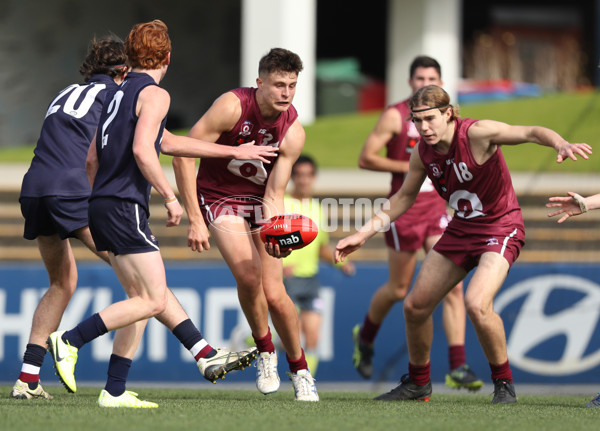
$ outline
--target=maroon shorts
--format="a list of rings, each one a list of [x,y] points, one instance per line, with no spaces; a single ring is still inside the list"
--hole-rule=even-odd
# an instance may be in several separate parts
[[[525,242],[525,234],[523,225],[511,225],[507,226],[495,225],[476,225],[470,224],[468,229],[463,223],[459,229],[452,221],[432,249],[448,258],[468,272],[478,265],[481,255],[487,252],[494,252],[499,254],[507,260],[510,266],[516,261]]]
[[[263,215],[263,199],[259,197],[251,196],[250,197],[238,196],[216,199],[199,194],[198,197],[200,208],[205,222],[207,226],[211,225],[217,228],[219,227],[219,222],[218,217],[226,215],[233,215],[241,218],[243,222],[247,222],[251,230],[258,230],[265,222]]]
[[[443,232],[451,219],[445,211],[431,216],[424,217],[417,221],[400,217],[391,224],[389,229],[384,234],[386,243],[388,247],[396,251],[415,251],[423,248],[426,239],[433,236],[440,236]]]

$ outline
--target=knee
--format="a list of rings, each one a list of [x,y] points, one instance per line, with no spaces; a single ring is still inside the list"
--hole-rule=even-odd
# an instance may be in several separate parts
[[[242,288],[242,290],[251,292],[255,290],[258,290],[261,285],[261,268],[256,265],[245,265],[238,273],[235,278],[238,286]]]
[[[167,304],[167,298],[166,294],[159,297],[153,298],[148,301],[148,311],[149,317],[154,317],[164,312],[166,308]]]
[[[465,302],[465,308],[471,322],[476,326],[484,321],[493,311],[492,307],[487,307],[482,304],[479,301],[467,300]]]
[[[464,300],[463,286],[461,282],[459,284],[449,291],[446,297],[447,300],[452,302],[457,301],[463,302]]]
[[[405,320],[416,323],[425,321],[431,314],[428,308],[420,305],[409,295],[404,302],[403,307],[404,314]]]
[[[292,302],[285,290],[282,282],[281,286],[278,290],[271,285],[264,289],[267,302],[269,310],[278,310],[285,306],[286,301],[291,303]]]
[[[405,299],[410,288],[410,284],[402,281],[389,280],[384,287],[386,291],[388,297],[391,302],[399,302]]]
[[[78,278],[76,274],[74,275],[66,276],[59,279],[50,279],[49,290],[62,295],[71,298],[75,291],[77,286],[77,282]]]

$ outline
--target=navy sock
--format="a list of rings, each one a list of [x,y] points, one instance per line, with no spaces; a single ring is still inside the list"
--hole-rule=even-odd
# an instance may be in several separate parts
[[[112,354],[110,358],[108,370],[108,378],[105,386],[105,390],[114,397],[118,397],[124,393],[126,389],[126,383],[128,374],[133,360]]]
[[[65,332],[62,336],[62,340],[65,342],[69,342],[70,345],[79,349],[85,344],[108,332],[106,327],[99,314],[100,313],[95,313],[95,314],[79,323],[76,327],[71,330]]]
[[[187,319],[182,322],[173,329],[173,333],[185,348],[189,350],[195,358],[197,360],[202,357],[210,358],[216,354],[216,350],[211,347],[206,341],[202,342],[204,339],[202,334],[196,327],[190,319]]]
[[[26,347],[26,350],[23,357],[23,362],[26,364],[35,365],[33,366],[42,367],[44,361],[45,355],[47,352],[46,348],[39,345],[29,343]]]

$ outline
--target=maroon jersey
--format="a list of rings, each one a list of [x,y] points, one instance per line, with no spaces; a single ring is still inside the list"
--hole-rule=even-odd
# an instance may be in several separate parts
[[[201,159],[197,180],[197,189],[198,195],[209,201],[232,196],[264,196],[266,183],[276,161],[276,157],[271,164],[264,164],[260,161],[254,160],[233,160],[221,158]],[[281,113],[275,121],[270,123],[264,120],[256,101],[256,88],[240,88],[230,91],[239,98],[242,111],[240,118],[231,131],[222,133],[216,142],[222,145],[237,146],[254,140],[256,145],[268,145],[279,147],[288,129],[298,117],[296,109],[292,106],[285,112]]]
[[[522,216],[513,187],[509,171],[500,148],[484,163],[480,165],[474,160],[468,135],[468,129],[478,120],[470,119],[457,119],[453,139],[447,154],[442,154],[429,145],[419,144],[419,154],[428,175],[437,191],[449,204],[455,210],[454,216],[449,226],[455,228],[460,226],[467,228],[475,223],[480,224],[491,224],[507,226],[513,225],[517,227],[523,228]]]
[[[412,152],[420,137],[418,132],[412,121],[408,120],[411,112],[408,103],[408,99],[391,106],[400,112],[402,124],[401,132],[395,136],[386,144],[387,150],[387,157],[394,160],[409,161]],[[441,214],[446,213],[446,203],[439,197],[429,179],[426,179],[422,186],[420,191],[414,204],[400,219],[407,222],[418,221],[422,221],[423,217],[438,221]],[[392,179],[389,197],[399,190],[404,181],[406,173],[392,173]]]

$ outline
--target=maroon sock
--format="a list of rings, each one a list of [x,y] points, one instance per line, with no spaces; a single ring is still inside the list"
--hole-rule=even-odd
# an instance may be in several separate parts
[[[286,354],[286,358],[288,362],[290,371],[291,373],[295,374],[300,370],[304,370],[308,369],[308,366],[305,358],[305,354],[303,348],[302,351],[301,355],[299,359],[293,360]]]
[[[366,316],[360,332],[360,337],[363,342],[371,346],[374,342],[378,332],[381,324],[376,324],[372,322],[367,314]]]
[[[254,334],[252,335],[255,342],[258,350],[260,353],[265,352],[271,353],[275,352],[275,348],[272,339],[271,335],[270,328],[268,328],[267,334],[261,338],[257,338]]]
[[[494,365],[490,363],[491,375],[492,380],[504,380],[512,383],[513,381],[512,376],[512,372],[510,368],[509,362],[508,360],[502,364]]]
[[[466,363],[466,354],[464,345],[453,345],[449,347],[449,358],[450,370],[453,370]]]
[[[422,386],[427,384],[430,380],[430,361],[425,365],[420,366],[414,365],[409,362],[409,376],[415,384]]]
[[[26,373],[21,371],[20,375],[19,375],[18,379],[25,383],[34,383],[39,381],[39,374],[32,374]]]

